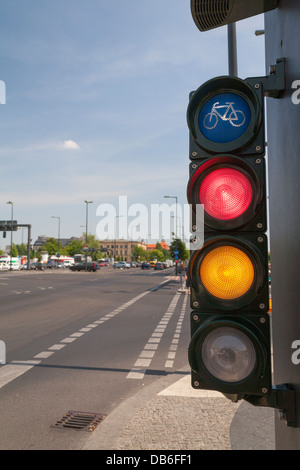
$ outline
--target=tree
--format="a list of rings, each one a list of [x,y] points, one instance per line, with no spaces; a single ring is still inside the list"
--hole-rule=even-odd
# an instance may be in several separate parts
[[[158,261],[164,261],[164,256],[163,252],[157,249],[156,249],[149,251],[149,256],[150,260],[154,260],[156,259]]]
[[[81,240],[73,240],[72,242],[68,244],[65,248],[65,251],[68,256],[74,256],[74,255],[79,253],[82,251],[84,244],[85,243]]]
[[[183,260],[185,260],[189,258],[189,252],[186,247],[185,243],[183,242],[179,239],[173,239],[173,240],[170,246],[170,255],[175,261],[175,253],[174,253],[177,249],[178,253],[178,259]]]
[[[140,261],[146,260],[147,256],[147,253],[145,249],[141,247],[137,246],[134,246],[132,250],[132,255],[133,259],[137,261],[138,260],[142,260]]]
[[[59,250],[59,245],[58,241],[54,238],[49,238],[42,247],[41,250],[41,251],[45,251],[50,255],[55,255]]]

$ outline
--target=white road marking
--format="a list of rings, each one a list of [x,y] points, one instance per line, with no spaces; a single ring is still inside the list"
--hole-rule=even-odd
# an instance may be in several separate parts
[[[12,362],[0,368],[0,388],[1,388],[5,385],[26,372],[36,365],[40,363],[42,361],[12,361]]]
[[[53,345],[46,351],[42,351],[33,357],[36,359],[45,359],[53,355],[55,351],[58,351],[84,334],[92,330],[96,327],[104,322],[104,320],[108,320],[121,312],[151,292],[151,289],[140,294],[117,308],[109,314],[90,324],[60,341],[60,343]],[[28,361],[13,361],[0,367],[0,388],[7,384],[16,378],[30,370],[33,367],[41,362],[40,360],[32,360]],[[19,291],[10,291],[19,294],[23,293]],[[159,284],[168,283],[168,279]],[[53,289],[53,287],[48,287],[48,289]],[[31,291],[25,291],[28,293]],[[41,286],[39,289],[42,290]],[[153,289],[157,289],[157,287]]]
[[[149,367],[156,351],[159,343],[168,324],[170,319],[174,312],[180,296],[180,294],[176,293],[171,302],[167,310],[155,329],[148,341],[145,345],[134,365],[128,374],[126,378],[131,379],[143,379],[144,375],[146,372],[145,368]],[[146,356],[150,349],[154,353],[150,356]],[[150,357],[150,359],[145,359],[145,357]]]
[[[181,332],[183,320],[185,315],[188,296],[189,295],[185,295],[182,306],[181,311],[176,327],[172,342],[170,346],[169,351],[165,365],[166,368],[172,368],[174,364],[174,361]]]
[[[165,389],[158,393],[158,395],[169,396],[195,397],[196,398],[225,398],[223,394],[219,392],[210,390],[205,390],[193,389],[191,383],[191,376],[192,375],[188,374]]]

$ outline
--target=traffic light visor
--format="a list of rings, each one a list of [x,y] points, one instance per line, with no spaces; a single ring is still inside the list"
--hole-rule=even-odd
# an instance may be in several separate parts
[[[201,161],[196,168],[192,171],[187,190],[187,198],[192,207],[193,213],[196,214],[198,204],[202,205],[204,213],[204,222],[207,227],[214,230],[242,230],[246,225],[253,224],[257,217],[255,228],[256,230],[259,222],[261,227],[265,229],[266,221],[260,213],[265,199],[264,184],[264,162],[261,161],[260,166],[261,173],[258,173],[258,164],[253,160],[247,160],[231,155],[216,155],[218,156]]]
[[[192,289],[191,294],[191,305],[195,308],[205,312],[215,311],[238,312],[242,309],[261,312],[268,309],[268,294],[267,273],[265,268],[267,257],[267,246],[266,237],[257,237],[262,241],[258,241],[255,234],[242,239],[237,236],[222,235],[216,236],[211,235],[200,249],[194,251],[189,261],[188,274]]]
[[[222,152],[229,153],[240,152],[242,155],[264,153],[264,139],[261,133],[263,118],[263,98],[261,94],[261,89],[253,89],[247,82],[236,77],[225,76],[212,79],[203,84],[194,92],[190,94],[190,99],[187,111],[187,123],[194,142],[206,153],[213,154]],[[255,148],[251,147],[255,140]],[[195,152],[201,156],[201,152]]]
[[[192,372],[192,383],[195,388],[217,390],[226,394],[238,394],[240,399],[246,394],[253,393],[257,395],[270,394],[271,387],[270,336],[270,319],[268,314],[257,315],[252,313],[246,314],[237,321],[235,316],[191,312],[191,326],[192,334],[188,356]]]

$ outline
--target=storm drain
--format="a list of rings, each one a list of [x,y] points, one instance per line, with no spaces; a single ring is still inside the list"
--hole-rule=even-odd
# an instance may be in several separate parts
[[[68,411],[65,415],[50,427],[59,428],[66,428],[84,431],[93,432],[95,429],[103,420],[107,415],[102,414],[98,413],[91,413],[76,411]]]

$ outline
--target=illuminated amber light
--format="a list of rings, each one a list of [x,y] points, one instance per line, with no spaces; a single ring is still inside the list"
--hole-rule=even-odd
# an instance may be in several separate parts
[[[200,277],[203,285],[210,294],[221,299],[235,299],[240,297],[248,292],[252,285],[254,280],[254,269],[252,261],[246,253],[236,247],[230,246],[222,246],[213,249],[205,256],[201,264],[200,271]]]

